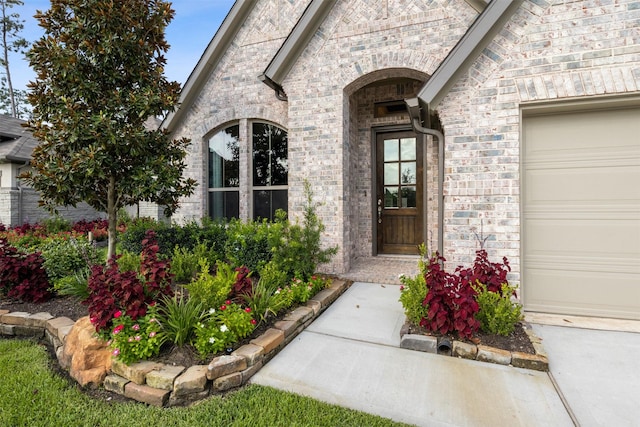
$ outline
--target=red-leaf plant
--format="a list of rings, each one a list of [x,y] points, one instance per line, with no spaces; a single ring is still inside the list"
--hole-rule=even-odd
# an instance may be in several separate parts
[[[503,263],[493,263],[489,261],[487,251],[483,249],[476,251],[476,257],[472,269],[463,270],[460,266],[455,271],[459,271],[463,281],[467,281],[471,285],[476,285],[477,281],[487,286],[488,290],[495,293],[502,294],[502,284],[508,284],[507,276],[511,269],[507,258],[503,256]]]
[[[247,266],[242,266],[235,269],[238,274],[237,275],[236,280],[231,289],[230,298],[234,300],[242,303],[246,300],[241,296],[251,296],[253,291],[252,281],[250,277],[251,273]]]
[[[25,254],[21,253],[18,249],[9,244],[7,240],[3,238],[0,241],[0,291],[5,292],[8,297],[15,298],[25,302],[31,302],[38,303],[46,301],[52,298],[55,295],[49,290],[50,286],[46,272],[43,266],[44,260],[40,252]]]
[[[475,291],[468,283],[464,284],[459,275],[447,273],[440,264],[446,260],[437,253],[429,260],[429,264],[425,279],[428,291],[423,304],[429,308],[427,317],[421,320],[420,325],[426,329],[444,334],[455,332],[462,338],[469,338],[479,329],[480,323],[474,318],[479,308],[475,298]]]
[[[170,284],[172,276],[169,272],[169,262],[157,259],[158,248],[154,231],[148,231],[142,243],[143,245],[140,273],[129,271],[121,272],[117,263],[117,257],[112,257],[108,262],[106,268],[101,265],[92,266],[88,284],[90,294],[87,300],[82,302],[88,306],[91,321],[98,332],[110,329],[114,315],[119,311],[123,312],[134,320],[145,315],[149,305],[153,305],[160,297],[173,295]]]

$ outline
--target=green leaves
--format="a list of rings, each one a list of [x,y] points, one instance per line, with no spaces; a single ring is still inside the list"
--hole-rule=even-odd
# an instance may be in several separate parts
[[[169,82],[163,75],[165,60],[163,53],[169,48],[163,33],[174,14],[169,2],[152,0],[53,0],[50,10],[35,15],[46,34],[34,43],[28,57],[37,77],[29,86],[28,100],[34,107],[33,118],[27,123],[41,144],[33,153],[33,170],[23,176],[26,182],[41,192],[44,205],[52,209],[60,205],[73,205],[83,200],[97,210],[106,211],[113,220],[118,209],[142,201],[154,202],[166,207],[166,214],[173,213],[177,208],[180,197],[192,194],[196,181],[183,178],[188,140],[172,140],[165,131],[145,127],[147,118],[160,116],[175,108],[180,88],[178,82]],[[110,183],[115,185],[112,192],[108,191]]]

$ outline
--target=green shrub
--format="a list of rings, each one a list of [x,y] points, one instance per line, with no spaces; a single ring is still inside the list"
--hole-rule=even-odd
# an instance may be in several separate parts
[[[199,260],[200,272],[195,280],[185,286],[189,293],[190,297],[203,304],[205,308],[216,308],[222,305],[227,298],[236,279],[237,272],[228,264],[220,261],[217,264],[216,276],[211,275],[210,270],[210,265],[206,259]]]
[[[141,258],[140,253],[135,253],[125,250],[120,253],[117,262],[118,267],[121,272],[133,271],[138,272],[140,269],[141,262]]]
[[[85,300],[89,297],[88,280],[90,269],[86,269],[77,272],[74,274],[66,276],[55,281],[54,285],[54,289],[58,295],[74,297],[81,301]]]
[[[255,272],[260,270],[264,265],[270,261],[272,254],[269,242],[269,229],[270,225],[267,220],[246,222],[236,219],[234,219],[229,222],[227,231],[228,235],[225,247],[225,253],[227,261],[235,267],[246,266],[250,271]]]
[[[490,334],[495,334],[507,336],[514,330],[516,323],[522,319],[522,305],[511,300],[511,296],[514,295],[517,288],[504,283],[501,289],[501,293],[489,291],[484,284],[478,282],[474,289],[477,293],[476,297],[479,307],[476,318],[480,323],[481,330]]]
[[[44,259],[44,267],[51,282],[55,284],[55,281],[80,271],[84,271],[88,272],[90,265],[96,264],[101,261],[99,254],[90,242],[83,238],[52,238],[41,246],[42,255]]]
[[[304,185],[305,204],[303,206],[303,220],[301,225],[297,221],[294,225],[286,219],[286,213],[280,211],[276,213],[276,222],[270,235],[270,243],[275,264],[288,275],[289,279],[296,277],[304,281],[308,280],[316,271],[318,265],[328,262],[337,253],[338,247],[336,246],[323,249],[321,245],[321,236],[326,228],[317,215],[316,210],[319,205],[313,202],[313,194],[309,182],[305,180]]]
[[[408,277],[404,275],[400,276],[401,285],[400,290],[401,294],[399,300],[404,308],[404,312],[408,320],[413,324],[418,325],[422,319],[428,315],[428,306],[423,304],[427,293],[427,288],[425,278],[427,271],[427,266],[425,262],[425,258],[427,251],[426,247],[424,243],[419,246],[420,256],[418,264],[419,273],[414,277]]]
[[[196,326],[203,319],[204,313],[204,308],[203,304],[195,299],[186,297],[182,295],[178,296],[176,295],[171,298],[165,297],[162,299],[158,315],[158,319],[163,328],[167,340],[179,346],[190,343],[195,334]]]
[[[191,250],[177,246],[175,247],[171,261],[171,273],[175,275],[176,282],[181,283],[187,283],[191,281],[198,272],[199,264],[199,259],[207,259],[209,262],[207,255],[207,250],[204,244],[199,244],[192,250]]]
[[[216,220],[206,217],[201,220],[201,225],[196,234],[196,239],[197,243],[205,245],[207,249],[210,262],[214,262],[220,259],[225,259],[225,249],[228,239],[227,226],[227,222],[219,220]]]
[[[249,335],[254,329],[257,322],[253,319],[251,308],[243,308],[236,304],[228,301],[217,309],[211,308],[208,313],[206,320],[198,324],[195,331],[196,337],[194,345],[203,360],[207,355],[217,353],[225,350],[231,347],[241,339]]]
[[[59,216],[55,216],[46,219],[42,222],[47,234],[55,234],[67,231],[71,231],[72,226],[71,222]]]
[[[260,323],[266,322],[271,316],[275,316],[281,311],[291,306],[293,302],[293,294],[289,288],[284,289],[279,287],[275,288],[261,278],[253,283],[252,291],[251,295],[242,295],[245,302],[251,309],[257,321]]]

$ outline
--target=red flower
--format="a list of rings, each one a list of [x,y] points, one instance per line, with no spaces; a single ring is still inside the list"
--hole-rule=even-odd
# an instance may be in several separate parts
[[[230,305],[231,303],[231,301],[230,300],[226,300],[225,303],[226,305]]]
[[[245,312],[250,313],[251,312],[251,308],[250,307],[246,307],[248,308],[245,308]]]
[[[222,311],[226,310],[227,306],[226,305],[222,305],[220,308],[220,310],[224,310]]]
[[[120,324],[115,327],[113,331],[113,334],[117,334],[123,330],[124,329],[124,325]]]
[[[253,325],[257,325],[255,324],[257,323],[255,319],[251,319],[250,323]]]
[[[115,312],[113,316],[114,318],[118,318],[122,316],[122,311],[119,310]]]

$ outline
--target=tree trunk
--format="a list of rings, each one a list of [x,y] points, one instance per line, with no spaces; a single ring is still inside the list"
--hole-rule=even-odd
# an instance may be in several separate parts
[[[10,73],[9,64],[7,38],[7,24],[5,23],[2,27],[3,49],[3,65],[5,69],[11,108],[11,116],[17,119],[17,111],[11,77]],[[4,23],[7,19],[6,14],[5,4],[2,2],[2,19]]]
[[[116,203],[115,180],[115,176],[111,176],[109,179],[107,198],[107,208],[108,230],[108,252],[107,256],[109,260],[116,252],[117,234],[117,208]]]

